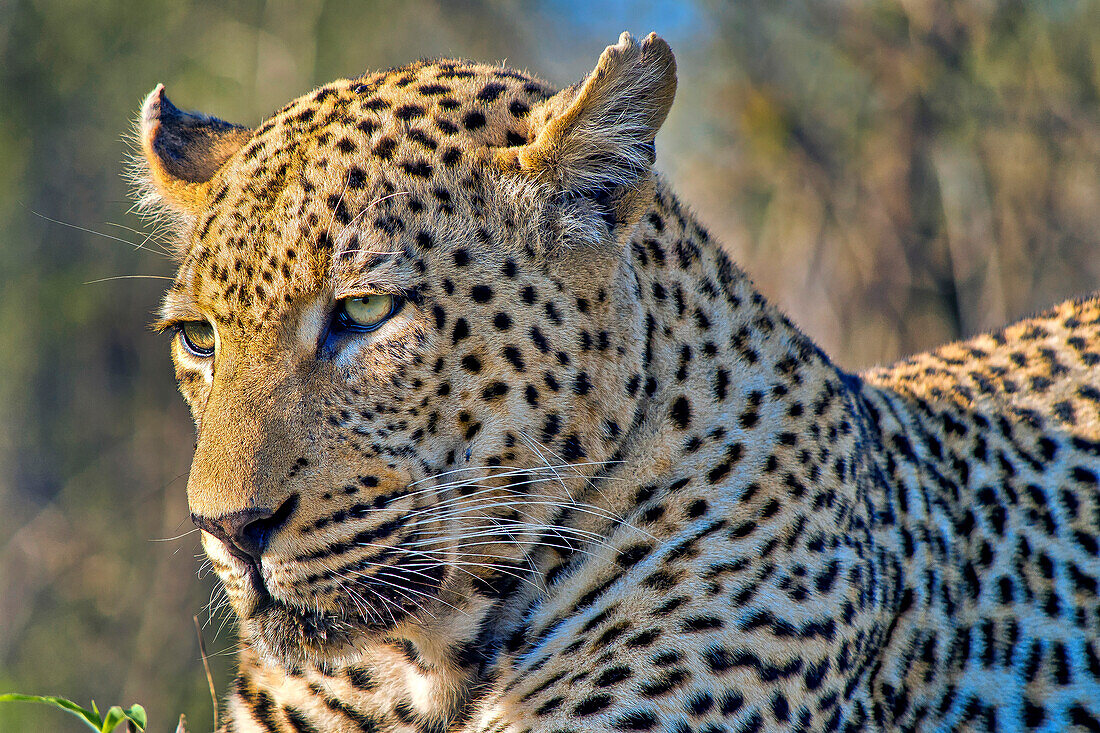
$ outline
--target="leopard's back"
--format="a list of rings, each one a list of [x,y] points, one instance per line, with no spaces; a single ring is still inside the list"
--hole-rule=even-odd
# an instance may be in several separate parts
[[[881,675],[912,723],[930,715],[947,725],[1004,730],[1059,729],[1094,726],[1100,676],[1100,551],[1100,297],[1070,301],[999,331],[946,346],[864,374],[867,411],[883,442],[882,471],[895,496],[893,506],[903,530],[898,552],[914,560],[907,584],[910,598],[897,626]]]

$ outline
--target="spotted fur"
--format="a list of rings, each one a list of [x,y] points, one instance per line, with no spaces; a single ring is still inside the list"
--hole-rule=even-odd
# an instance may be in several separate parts
[[[164,329],[208,321],[218,333],[215,356],[203,359],[173,340],[177,377],[195,417],[199,439],[187,490],[190,507],[241,627],[240,669],[227,701],[227,731],[778,731],[1100,729],[1100,299],[1074,301],[997,332],[857,376],[840,370],[763,297],[652,171],[654,137],[673,99],[675,63],[664,41],[623,36],[582,83],[560,92],[525,72],[458,61],[426,62],[330,84],[296,100],[251,131],[174,108],[158,87],[146,102],[141,123],[143,202],[172,216],[180,236],[178,276],[164,300]],[[390,293],[405,305],[372,333],[336,333],[332,318],[341,298]]]

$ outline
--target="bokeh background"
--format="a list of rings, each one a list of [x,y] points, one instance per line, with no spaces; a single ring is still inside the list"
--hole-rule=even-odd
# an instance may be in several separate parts
[[[758,284],[844,367],[862,368],[989,328],[1100,286],[1100,2],[961,0],[760,1],[674,0],[643,2],[476,0],[0,0],[0,690],[60,694],[101,704],[142,702],[155,730],[172,731],[179,712],[187,712],[194,730],[210,729],[211,710],[191,615],[200,614],[219,691],[230,682],[232,625],[208,609],[212,578],[196,578],[198,539],[187,518],[184,481],[194,436],[174,388],[164,339],[146,329],[172,263],[161,252],[157,229],[130,213],[123,168],[131,120],[144,94],[163,81],[177,104],[253,126],[289,99],[334,78],[434,55],[505,61],[563,86],[581,77],[622,30],[661,32],[678,53],[680,86],[676,105],[658,140],[659,164],[676,187]],[[0,704],[0,731],[82,730],[60,713],[28,705]]]

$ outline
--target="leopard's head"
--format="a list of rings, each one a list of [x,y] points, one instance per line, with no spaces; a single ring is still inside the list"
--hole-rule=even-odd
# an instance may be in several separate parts
[[[330,84],[296,100],[252,130],[175,108],[158,86],[141,110],[138,177],[142,205],[167,216],[178,235],[179,272],[165,297],[159,327],[171,333],[177,380],[195,418],[197,445],[187,488],[190,511],[246,636],[263,654],[286,663],[347,661],[378,633],[467,622],[469,609],[524,582],[542,582],[529,563],[534,549],[567,555],[583,538],[555,530],[562,512],[600,510],[572,503],[587,479],[613,457],[640,400],[645,327],[623,248],[653,199],[653,139],[673,100],[676,67],[667,43],[652,35],[640,44],[624,34],[583,81],[557,94],[533,76],[499,67],[452,61],[427,62]]]

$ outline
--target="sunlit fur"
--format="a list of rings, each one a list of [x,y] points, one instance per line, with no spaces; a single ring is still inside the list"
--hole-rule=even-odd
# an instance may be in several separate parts
[[[147,99],[141,123],[143,205],[173,212],[182,267],[163,304],[161,328],[207,319],[217,327],[216,355],[200,359],[173,342],[177,378],[196,419],[197,447],[187,489],[191,512],[209,529],[244,511],[285,509],[254,566],[210,533],[202,541],[241,626],[240,670],[227,701],[230,731],[493,731],[1026,730],[1100,727],[1100,487],[1100,301],[1071,302],[1006,330],[859,376],[842,372],[763,297],[652,171],[654,137],[673,99],[676,66],[667,44],[652,35],[640,44],[624,34],[583,81],[559,93],[527,73],[457,61],[426,62],[328,85],[296,100],[251,131],[175,110],[159,88]],[[332,331],[336,302],[369,293],[400,295],[406,305],[370,334]]]

